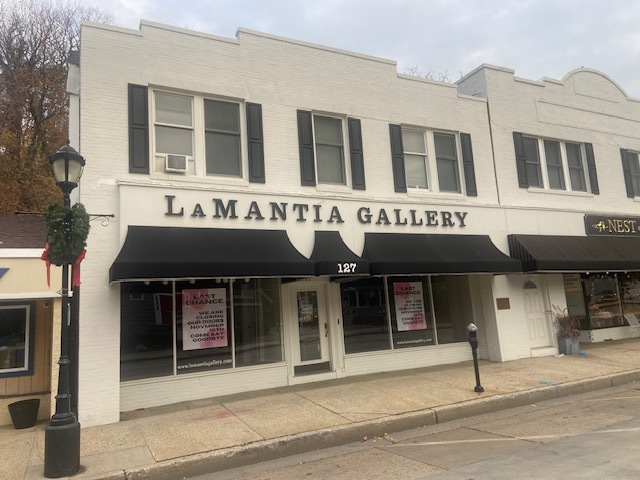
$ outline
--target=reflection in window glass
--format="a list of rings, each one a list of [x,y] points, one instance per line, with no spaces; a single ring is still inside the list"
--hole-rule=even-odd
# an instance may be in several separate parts
[[[173,301],[171,285],[162,285],[159,281],[149,284],[128,282],[121,284],[121,381],[160,376],[173,375],[173,331],[172,327],[173,317]]]
[[[341,283],[342,312],[345,350],[347,354],[370,351],[390,349],[388,324],[386,314],[386,304],[384,290],[384,283],[382,278],[370,278]]]
[[[251,279],[248,283],[243,281],[236,281],[233,286],[234,294],[234,328],[236,363],[237,367],[279,362],[283,360],[282,347],[282,338],[280,316],[280,279]]]
[[[583,281],[585,296],[585,302],[588,310],[589,320],[589,324],[585,328],[602,328],[625,325],[621,312],[621,307],[618,295],[617,281],[615,275],[601,274],[590,275],[585,276]]]
[[[467,335],[466,326],[473,321],[473,314],[468,276],[436,276],[431,278],[436,325],[438,336],[438,344],[442,344],[467,341]]]
[[[619,285],[623,314],[635,314],[640,320],[640,273],[634,272],[635,273],[618,274],[619,281]]]
[[[544,140],[544,144],[546,161],[549,181],[549,187],[552,189],[565,189],[565,183],[559,141]]]

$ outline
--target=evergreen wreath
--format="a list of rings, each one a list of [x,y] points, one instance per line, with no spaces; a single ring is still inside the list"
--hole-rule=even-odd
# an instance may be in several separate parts
[[[60,266],[66,264],[72,264],[81,254],[86,246],[86,242],[90,228],[90,218],[82,204],[78,203],[70,207],[57,204],[50,204],[46,215],[47,229],[48,257],[51,263]]]

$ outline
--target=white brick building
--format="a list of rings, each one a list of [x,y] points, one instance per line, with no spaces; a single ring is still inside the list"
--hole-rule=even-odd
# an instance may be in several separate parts
[[[480,356],[497,361],[558,352],[548,309],[567,306],[564,272],[522,274],[522,262],[509,257],[509,235],[585,235],[583,214],[632,216],[637,202],[626,197],[618,141],[631,151],[640,151],[640,137],[632,128],[640,119],[639,105],[602,74],[581,70],[563,80],[540,83],[515,79],[507,69],[483,66],[453,85],[398,74],[395,62],[241,29],[234,40],[142,21],[139,32],[89,23],[83,26],[79,65],[71,65],[72,135],[86,161],[79,197],[90,213],[115,213],[115,221],[92,229],[81,275],[79,414],[84,426],[118,421],[120,411],[226,394],[367,373],[465,361],[471,358],[465,327],[472,321],[479,326]],[[519,143],[557,139],[566,178],[578,178],[566,155],[579,151],[584,172],[590,172],[589,143],[595,154],[597,183],[585,174],[585,192],[551,189],[547,172],[541,188],[519,186],[513,131]]]

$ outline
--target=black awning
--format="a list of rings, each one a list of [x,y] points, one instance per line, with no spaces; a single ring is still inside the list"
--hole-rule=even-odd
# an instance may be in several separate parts
[[[163,227],[129,226],[127,236],[121,250],[110,269],[110,282],[125,280],[234,277],[314,276],[315,272],[313,263],[298,252],[289,240],[285,231]]]
[[[538,235],[508,235],[511,256],[522,261],[524,271],[547,271],[551,272],[570,271],[627,271],[640,270],[640,238],[595,236],[560,236]]]
[[[483,235],[414,234],[366,233],[363,257],[369,261],[371,275],[390,274],[498,273],[522,272],[522,268],[520,262],[502,253],[492,242],[489,236]]]
[[[351,251],[344,243],[338,231],[316,231],[314,249],[310,259],[315,263],[315,273],[320,276],[325,275],[333,276],[348,275],[369,275],[369,266],[368,262]]]

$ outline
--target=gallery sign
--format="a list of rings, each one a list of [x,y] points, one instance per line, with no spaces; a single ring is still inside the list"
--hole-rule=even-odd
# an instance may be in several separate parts
[[[585,230],[587,235],[594,236],[640,236],[640,217],[626,216],[611,216],[585,215]]]
[[[189,217],[202,221],[242,220],[260,223],[265,221],[272,222],[312,222],[316,224],[343,224],[355,221],[361,225],[398,226],[429,228],[441,227],[448,228],[466,228],[467,211],[436,210],[428,208],[415,208],[373,207],[366,205],[360,205],[352,216],[348,216],[339,205],[327,205],[322,202],[313,204],[299,202],[267,202],[249,201],[243,202],[237,199],[210,198],[206,203],[183,203],[176,195],[164,195],[164,213],[165,217]]]

